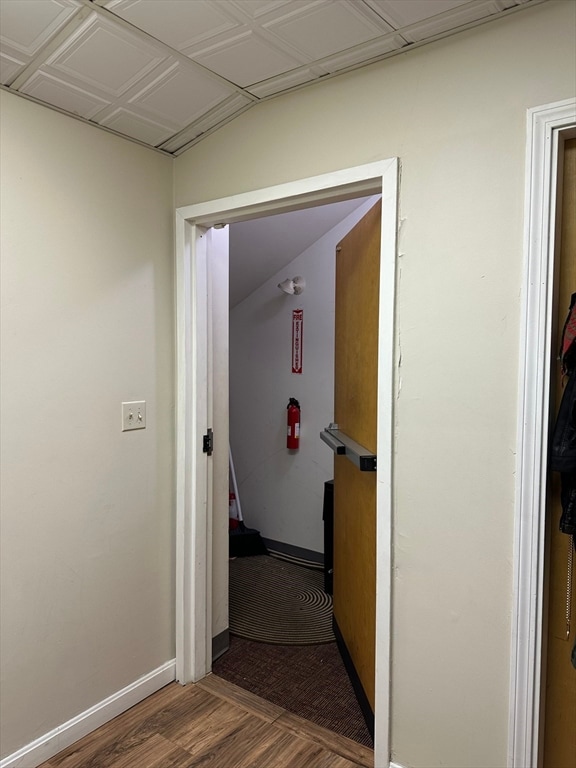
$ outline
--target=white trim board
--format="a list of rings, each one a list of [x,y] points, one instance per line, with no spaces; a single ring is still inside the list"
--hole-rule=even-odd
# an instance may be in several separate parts
[[[206,256],[206,228],[285,211],[301,209],[326,202],[382,193],[382,212],[378,408],[377,533],[376,678],[375,757],[377,765],[389,765],[391,553],[392,457],[395,355],[394,314],[395,307],[398,188],[398,159],[385,160],[220,199],[180,208],[176,211],[176,265],[177,385],[178,389],[176,414],[177,458],[176,666],[178,682],[185,683],[200,679],[210,671],[211,607],[209,601],[211,578],[207,555],[212,551],[210,485],[206,456],[201,453],[201,437],[207,426],[209,397],[206,390],[210,377],[206,327],[210,324],[204,278],[210,261]]]
[[[527,138],[523,294],[522,301],[523,321],[520,346],[515,528],[514,592],[511,663],[508,764],[510,768],[531,768],[538,765],[542,656],[542,634],[544,587],[544,556],[549,395],[554,273],[556,201],[561,146],[564,139],[573,136],[576,125],[576,98],[529,110],[527,117]]]
[[[103,725],[171,682],[175,680],[175,660],[171,660],[85,711],[10,755],[0,761],[0,768],[32,768],[48,760],[59,752],[94,730]]]

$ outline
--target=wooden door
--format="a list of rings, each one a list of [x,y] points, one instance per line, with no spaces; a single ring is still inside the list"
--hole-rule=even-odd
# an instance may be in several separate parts
[[[381,206],[380,200],[337,246],[336,260],[335,361],[335,420],[341,432],[376,454],[377,430],[378,331]],[[364,706],[367,701],[373,716],[375,683],[376,493],[376,473],[358,469],[346,456],[334,456],[334,579],[333,583],[334,619],[340,644],[345,646],[344,655],[353,667],[353,683],[361,685],[359,700]]]
[[[567,635],[566,619],[567,599],[567,565],[570,537],[560,532],[558,527],[561,513],[559,473],[551,473],[551,485],[547,510],[549,532],[548,627],[546,649],[546,671],[543,763],[544,768],[574,768],[576,764],[576,671],[570,661],[570,654],[576,638],[576,589],[573,585],[571,599],[571,633]],[[557,273],[557,320],[558,330],[553,349],[558,351],[559,339],[570,303],[570,295],[576,291],[576,139],[565,143],[559,267]],[[557,411],[562,397],[562,385],[558,362],[553,364],[551,395]],[[575,555],[573,581],[576,582],[576,559]]]

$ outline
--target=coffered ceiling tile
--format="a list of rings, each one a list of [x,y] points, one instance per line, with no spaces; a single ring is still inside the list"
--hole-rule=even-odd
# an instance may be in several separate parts
[[[470,0],[436,0],[432,3],[428,0],[367,0],[368,4],[380,13],[396,28],[408,25],[425,20],[447,11],[452,11],[460,6],[470,5]]]
[[[215,128],[229,121],[232,117],[236,117],[251,106],[253,102],[244,96],[237,94],[226,100],[196,121],[168,140],[160,147],[167,152],[177,152],[191,143],[197,138],[209,132]]]
[[[144,111],[158,119],[166,118],[180,127],[192,122],[230,96],[234,91],[225,87],[221,82],[209,77],[194,69],[193,65],[185,66],[176,62],[166,71],[129,95],[129,103],[138,107],[138,111]]]
[[[400,49],[406,45],[406,41],[399,35],[396,35],[371,41],[361,46],[356,47],[322,60],[322,67],[331,73],[335,73],[343,69],[355,67],[357,65],[369,63],[371,59],[375,60],[387,54]]]
[[[119,26],[112,24],[98,14],[90,17],[46,62],[46,67],[111,95],[117,97],[126,91],[167,57],[162,49],[151,45]]]
[[[69,19],[80,7],[79,3],[74,0],[21,0],[1,0],[0,5],[0,40],[3,45],[7,44],[25,56],[27,61],[37,53],[40,49]]]
[[[105,99],[86,91],[67,81],[61,80],[49,73],[39,71],[32,76],[20,90],[25,93],[37,99],[76,115],[90,119],[109,104]]]
[[[228,4],[247,16],[252,19],[256,19],[276,10],[281,9],[286,6],[295,6],[294,0],[228,0]],[[301,5],[310,4],[310,0],[300,0]]]
[[[302,67],[298,69],[263,81],[247,88],[248,91],[259,98],[263,98],[270,95],[274,95],[293,88],[311,83],[319,79],[322,75],[329,74],[328,70],[317,67]]]
[[[218,34],[236,29],[242,26],[234,18],[225,13],[227,3],[216,3],[209,0],[114,0],[105,5],[109,10],[179,51],[209,39]]]
[[[21,57],[15,56],[6,47],[1,53],[0,51],[0,82],[3,86],[11,83],[25,64]]]
[[[477,0],[473,3],[466,0],[436,0],[433,4],[427,0],[368,0],[371,6],[379,11],[393,26],[400,27],[411,26],[408,30],[401,29],[402,36],[409,42],[417,42],[457,28],[461,25],[475,21],[487,16],[494,10],[492,0]]]
[[[360,11],[363,6],[349,2],[308,5],[295,13],[266,22],[263,26],[266,30],[311,58],[316,60],[362,43],[394,30],[374,13],[374,18],[369,19],[367,15]]]
[[[97,119],[99,124],[153,146],[157,146],[174,134],[174,128],[160,123],[138,114],[123,107],[119,107],[105,117]]]
[[[218,74],[243,87],[262,81],[300,66],[302,62],[255,36],[249,32],[241,37],[228,40],[203,53],[194,54],[194,60]]]

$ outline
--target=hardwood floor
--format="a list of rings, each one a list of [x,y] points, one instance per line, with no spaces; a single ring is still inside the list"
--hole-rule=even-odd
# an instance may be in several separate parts
[[[212,674],[199,683],[185,687],[172,683],[42,764],[39,768],[194,768],[368,768],[373,766],[372,750],[300,718]]]

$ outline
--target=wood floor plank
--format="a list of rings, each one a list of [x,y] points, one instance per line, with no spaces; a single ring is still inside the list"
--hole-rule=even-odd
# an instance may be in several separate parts
[[[200,742],[189,746],[189,750],[203,768],[221,768],[226,765],[236,768],[252,768],[257,760],[266,750],[270,744],[278,740],[284,733],[269,723],[246,713],[245,717],[241,719],[233,730],[225,729],[220,730],[219,734],[211,734]]]
[[[279,728],[268,726],[266,730],[265,738],[248,754],[243,757],[237,768],[278,768],[287,766],[294,749],[297,738],[294,734],[289,733]]]
[[[361,764],[351,761],[344,757],[335,754],[327,751],[318,758],[314,768],[361,768]]]
[[[373,750],[349,739],[303,719],[289,712],[285,712],[274,723],[304,738],[311,739],[326,749],[366,768],[373,768],[374,764]]]
[[[232,739],[235,734],[251,727],[256,728],[265,722],[255,716],[230,703],[215,698],[215,705],[207,720],[203,717],[190,720],[166,731],[165,736],[192,754],[199,754],[216,749],[220,744],[228,739]],[[249,733],[249,729],[244,732]]]
[[[222,703],[220,699],[194,685],[184,687],[184,695],[171,706],[157,712],[143,723],[140,729],[146,733],[156,732],[171,740],[182,732],[185,733],[191,722],[198,723],[207,723],[213,721],[214,712]]]
[[[174,683],[161,689],[144,700],[96,730],[79,740],[50,759],[49,768],[98,768],[103,765],[108,753],[113,753],[119,743],[131,739],[135,744],[154,733],[154,726],[146,726],[161,712],[172,707],[186,695],[186,689]],[[45,763],[38,768],[48,768]]]
[[[194,757],[181,748],[159,735],[155,734],[131,749],[125,752],[116,759],[110,754],[110,760],[105,763],[106,768],[145,768],[192,768],[196,761]]]
[[[206,677],[195,685],[225,700],[238,705],[267,721],[272,722],[285,712],[284,709],[272,703],[268,702],[256,695],[222,679],[212,673]]]
[[[39,768],[373,768],[373,752],[367,748],[289,713],[223,680],[213,677],[194,685],[183,686],[171,684],[66,749],[43,764]]]

